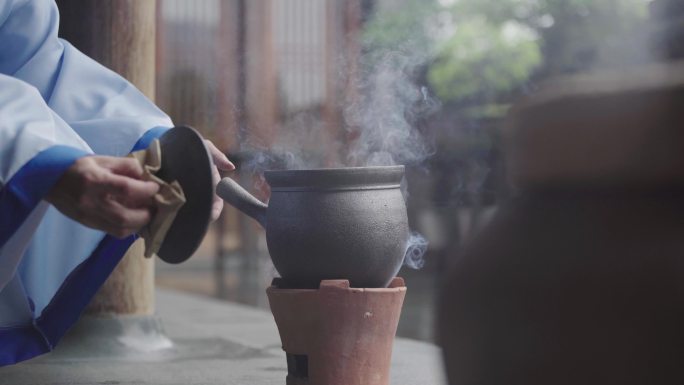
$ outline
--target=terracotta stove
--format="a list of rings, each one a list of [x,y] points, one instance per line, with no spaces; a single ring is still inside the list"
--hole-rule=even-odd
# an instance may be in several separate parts
[[[351,288],[348,280],[322,280],[318,289],[300,289],[288,287],[283,280],[276,278],[267,290],[270,307],[276,322],[287,359],[288,371],[286,385],[388,385],[392,347],[406,290],[403,278],[394,278],[387,288]]]

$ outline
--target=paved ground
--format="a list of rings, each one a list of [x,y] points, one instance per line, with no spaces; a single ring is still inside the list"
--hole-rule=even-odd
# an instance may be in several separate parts
[[[168,290],[158,290],[157,295],[158,318],[163,326],[165,333],[159,333],[159,324],[154,321],[137,319],[109,320],[87,320],[74,330],[53,353],[15,366],[0,368],[0,385],[83,384],[117,385],[122,384],[226,384],[285,384],[286,364],[275,324],[269,312],[251,307]],[[439,349],[433,344],[400,338],[395,343],[391,373],[393,385],[431,385],[444,384]]]
[[[225,262],[222,273],[217,273],[211,247],[203,248],[192,258],[180,265],[170,265],[158,260],[156,264],[156,281],[158,286],[199,294],[233,302],[241,303],[268,310],[268,303],[264,290],[270,283],[276,272],[267,254],[259,255],[248,258],[236,253],[230,256]],[[428,262],[428,267],[417,271],[404,266],[398,274],[406,280],[407,292],[397,334],[402,337],[434,342],[434,302],[438,281],[438,270]]]

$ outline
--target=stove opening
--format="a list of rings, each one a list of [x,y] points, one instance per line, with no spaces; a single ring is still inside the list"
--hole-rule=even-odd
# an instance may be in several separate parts
[[[292,376],[296,378],[304,379],[308,379],[308,355],[301,355],[286,353],[288,370],[288,375]]]

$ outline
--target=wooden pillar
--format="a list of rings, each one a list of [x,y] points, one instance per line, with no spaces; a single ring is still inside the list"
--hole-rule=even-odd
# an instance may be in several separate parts
[[[214,144],[229,155],[238,153],[240,149],[240,129],[245,127],[245,92],[244,69],[245,22],[244,17],[246,0],[223,0],[219,2],[220,19],[216,37],[216,61],[220,64],[216,67],[217,91],[216,132]],[[240,222],[244,220],[242,215],[235,209],[226,204],[221,215],[215,222],[214,228],[216,237],[214,267],[216,288],[214,293],[221,298],[225,297],[227,289],[224,277],[225,261],[228,255],[228,250],[234,246],[230,241],[229,232],[235,232],[240,230]]]
[[[344,4],[334,0],[326,0],[325,5],[325,98],[322,112],[325,130],[330,134],[326,137],[338,139],[343,145],[347,144],[342,135],[344,126],[341,107],[344,103],[344,85],[346,81],[341,74],[349,74],[344,49],[343,20],[339,17],[343,12]],[[329,153],[328,157],[334,157],[336,161],[340,155]],[[333,159],[326,159],[327,163],[333,163]]]
[[[360,80],[361,38],[363,18],[363,12],[361,0],[350,0],[343,2],[327,0],[326,7],[326,97],[323,112],[326,130],[328,130],[331,140],[343,143],[343,151],[357,136],[356,131],[349,131],[345,129],[346,123],[343,117],[343,106],[358,103],[360,97],[358,88]],[[331,153],[328,160],[330,164],[340,161],[344,162],[345,153],[335,154]]]
[[[216,38],[216,60],[219,64],[216,68],[216,77],[218,86],[217,93],[217,111],[215,143],[222,151],[235,152],[239,149],[238,132],[244,115],[242,99],[245,93],[241,90],[240,79],[243,75],[243,56],[240,52],[243,22],[240,17],[244,12],[244,0],[224,0],[219,3],[221,17]]]
[[[270,148],[277,134],[277,128],[279,112],[279,102],[272,27],[273,23],[273,0],[245,2],[245,15],[247,20],[245,42],[245,78],[246,118],[249,129],[249,141],[264,148]]]
[[[129,80],[149,98],[154,100],[155,78],[155,44],[156,0],[57,0],[61,15],[60,35],[86,54]],[[123,314],[151,315],[154,309],[154,259],[144,259],[142,240],[138,240],[129,250],[123,259],[92,301],[85,313],[96,315]]]

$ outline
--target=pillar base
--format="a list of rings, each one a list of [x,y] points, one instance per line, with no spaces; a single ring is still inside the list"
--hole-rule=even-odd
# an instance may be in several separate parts
[[[104,358],[117,361],[160,361],[176,355],[174,344],[166,335],[163,329],[161,320],[154,316],[127,316],[105,317],[83,316],[79,321],[66,335],[49,357],[51,359],[74,361],[100,359]]]

